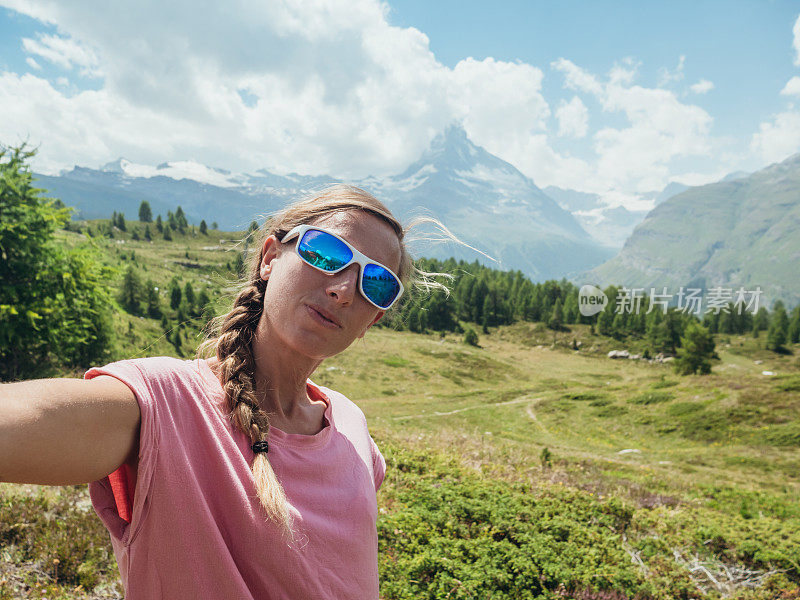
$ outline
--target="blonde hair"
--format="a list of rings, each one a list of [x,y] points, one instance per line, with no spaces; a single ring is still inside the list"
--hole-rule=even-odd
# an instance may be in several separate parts
[[[448,293],[450,289],[432,278],[447,274],[423,272],[415,267],[405,244],[405,236],[409,229],[423,222],[433,223],[446,233],[446,229],[433,218],[416,219],[406,229],[380,201],[362,189],[347,185],[334,185],[313,196],[292,204],[269,218],[258,234],[255,247],[260,251],[251,254],[244,276],[238,283],[232,309],[226,314],[211,320],[205,340],[198,347],[197,358],[209,357],[213,354],[218,358],[217,373],[224,390],[228,414],[235,426],[249,438],[251,444],[267,440],[270,422],[269,416],[259,405],[255,391],[255,366],[251,344],[262,313],[267,282],[260,277],[260,267],[265,239],[272,234],[279,239],[297,225],[310,223],[322,217],[336,212],[358,210],[375,215],[392,227],[400,242],[401,257],[398,275],[406,289],[441,289]],[[293,537],[292,521],[285,493],[270,464],[267,453],[255,453],[252,469],[257,496],[269,519],[277,523],[289,538]]]

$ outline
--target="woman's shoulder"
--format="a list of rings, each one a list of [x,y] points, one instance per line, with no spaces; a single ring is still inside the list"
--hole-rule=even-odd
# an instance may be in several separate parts
[[[366,424],[366,418],[360,407],[341,392],[316,384],[309,380],[309,383],[320,391],[329,401],[335,418],[337,423],[345,419],[350,422],[356,422]]]
[[[99,374],[127,374],[132,377],[141,378],[152,383],[162,382],[166,383],[182,380],[186,381],[193,380],[204,383],[209,377],[211,372],[204,369],[203,359],[197,359],[191,360],[168,356],[153,356],[124,359],[115,361],[100,367],[94,367],[87,372],[91,376]]]

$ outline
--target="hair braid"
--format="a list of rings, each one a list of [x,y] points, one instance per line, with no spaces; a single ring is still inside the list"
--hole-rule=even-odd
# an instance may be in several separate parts
[[[251,343],[262,312],[266,282],[259,277],[237,295],[233,308],[221,324],[216,351],[229,414],[233,422],[249,439],[251,443],[266,441],[269,429],[269,416],[259,405],[256,397],[254,377],[254,362]],[[277,522],[288,537],[292,538],[292,524],[284,489],[277,479],[265,452],[257,453],[252,464],[252,471],[258,497],[269,518]]]

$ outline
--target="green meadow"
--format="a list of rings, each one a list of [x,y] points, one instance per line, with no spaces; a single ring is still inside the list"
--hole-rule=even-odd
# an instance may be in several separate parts
[[[364,410],[373,436],[387,460],[387,476],[378,495],[381,593],[382,599],[546,599],[615,600],[732,598],[757,600],[800,599],[800,345],[791,345],[784,355],[765,350],[763,337],[715,335],[717,355],[710,375],[677,376],[669,363],[608,359],[606,352],[626,346],[581,324],[556,333],[539,323],[522,322],[480,332],[478,346],[465,345],[462,334],[421,334],[376,327],[344,353],[324,362],[311,379],[346,394]],[[51,487],[0,484],[0,598],[120,598],[122,593],[108,535],[89,505],[86,486]],[[216,310],[224,306],[219,293],[232,280],[241,234],[188,232],[168,242],[133,240],[130,233],[93,237],[106,264],[117,267],[115,286],[120,286],[127,265],[134,265],[165,290],[172,277],[210,291]],[[107,360],[167,354],[190,358],[201,337],[203,317],[190,319],[182,325],[118,311],[112,317],[119,336]],[[63,244],[75,244],[83,235],[61,231]],[[82,376],[79,370],[42,376]]]

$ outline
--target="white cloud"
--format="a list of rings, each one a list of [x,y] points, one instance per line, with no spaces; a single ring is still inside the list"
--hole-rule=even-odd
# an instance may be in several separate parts
[[[99,165],[122,156],[145,165],[189,159],[238,172],[267,168],[278,172],[325,173],[344,178],[396,173],[418,158],[433,137],[456,119],[462,122],[471,140],[518,167],[541,186],[554,185],[630,198],[642,190],[660,189],[668,180],[673,159],[708,152],[711,117],[698,107],[681,103],[672,91],[633,86],[639,65],[633,58],[622,59],[604,76],[595,75],[562,57],[550,67],[564,76],[565,86],[578,94],[555,111],[559,131],[547,131],[552,112],[542,93],[543,71],[528,63],[466,58],[450,69],[435,58],[426,35],[416,29],[391,26],[387,19],[388,5],[376,0],[301,2],[242,0],[233,11],[225,3],[207,4],[199,11],[193,1],[108,3],[43,0],[0,0],[1,4],[55,26],[58,34],[32,36],[23,43],[31,61],[44,59],[66,70],[53,83],[32,74],[0,73],[0,141],[29,140],[40,148],[34,167],[51,172],[73,164]],[[600,128],[584,155],[576,156],[552,146],[555,134],[583,139],[588,133],[586,95],[597,101],[603,112],[623,115],[626,125]],[[82,90],[76,73],[97,75],[99,90]],[[682,58],[675,72],[682,76]]]
[[[83,67],[85,73],[93,75],[97,64],[97,58],[91,50],[79,44],[73,40],[55,35],[40,35],[37,40],[23,37],[23,47],[28,53],[37,55],[65,69],[71,69],[73,65]]]
[[[593,94],[599,96],[602,94],[603,88],[597,78],[568,60],[562,57],[550,64],[554,69],[561,72],[565,78],[565,83],[567,88]]]
[[[26,59],[26,63],[33,69],[37,70],[41,70],[42,67],[37,63],[35,59],[31,57],[27,57]]]
[[[35,0],[0,0],[0,5],[10,9],[29,16],[44,23],[51,24],[55,24],[54,9],[55,2],[39,2]]]
[[[800,112],[789,110],[773,116],[772,121],[761,123],[758,132],[753,135],[751,143],[751,150],[758,155],[767,163],[772,163],[781,161],[800,150]]]
[[[456,117],[462,120],[465,128],[473,141],[504,158],[516,164],[519,154],[514,149],[525,145],[530,135],[546,129],[546,120],[550,115],[550,108],[541,94],[542,71],[532,66],[520,63],[506,63],[489,58],[479,61],[470,58],[458,62],[449,78],[450,103]]]
[[[350,177],[397,172],[420,155],[434,135],[455,119],[461,120],[473,140],[517,164],[531,134],[544,131],[551,112],[541,93],[542,70],[525,63],[467,59],[448,69],[430,51],[428,37],[414,28],[393,27],[386,21],[387,5],[373,0],[316,3],[243,1],[234,12],[220,3],[198,11],[190,0],[136,2],[114,7],[106,3],[62,3],[51,1],[0,0],[3,4],[58,27],[58,35],[45,35],[24,41],[26,51],[67,69],[76,67],[103,75],[99,94],[78,93],[74,85],[53,87],[42,78],[36,81],[6,74],[0,81],[0,135],[18,134],[40,143],[39,163],[102,163],[122,155],[146,164],[191,157],[201,162],[238,171],[260,168]],[[18,106],[24,94],[34,94],[36,110]],[[77,142],[69,141],[76,121],[86,125]],[[51,114],[71,117],[51,120]]]
[[[780,93],[783,95],[796,96],[800,96],[800,76],[793,76],[786,84]]]
[[[782,161],[791,155],[800,151],[800,111],[790,103],[785,111],[773,115],[772,119],[761,123],[758,132],[753,134],[750,145],[751,152],[767,164]],[[800,67],[800,15],[793,25],[793,48],[795,55],[794,64]],[[786,84],[780,93],[787,96],[800,96],[800,76],[793,76]]]
[[[638,69],[641,63],[636,61],[631,57],[627,57],[619,63],[616,63],[609,73],[609,82],[613,84],[626,85],[632,84],[637,74]]]
[[[794,65],[800,66],[800,14],[794,24],[793,31],[793,46],[795,53]]]
[[[29,74],[0,73],[0,106],[2,110],[0,121],[0,137],[7,145],[27,141],[40,148],[35,167],[45,172],[53,172],[72,164],[97,164],[105,161],[116,152],[137,156],[155,140],[166,145],[165,152],[199,143],[198,134],[184,123],[129,104],[111,96],[107,91],[85,91],[69,97],[62,94],[43,79]],[[26,102],[19,102],[19,98],[25,98]]]
[[[665,86],[673,82],[683,81],[684,75],[683,71],[686,59],[685,55],[681,55],[677,66],[673,72],[666,68],[661,68],[659,72],[659,79],[658,86],[661,87]]]
[[[604,204],[604,208],[614,208],[622,206],[631,211],[650,211],[655,205],[653,198],[640,196],[640,195],[618,190],[611,190],[601,194],[600,200]]]
[[[719,168],[712,171],[704,173],[692,172],[685,172],[676,174],[671,177],[672,181],[689,186],[699,186],[717,182],[721,180],[731,172],[724,168]]]
[[[694,84],[690,86],[690,90],[694,93],[699,94],[704,94],[714,89],[714,83],[706,79],[702,79]]]
[[[587,134],[588,128],[588,110],[584,103],[576,95],[568,102],[562,101],[556,113],[559,124],[559,130],[558,135],[562,137],[567,137],[582,138]]]
[[[707,154],[712,146],[709,134],[712,119],[707,112],[696,106],[681,103],[671,90],[624,85],[625,78],[609,76],[608,83],[601,83],[597,78],[568,60],[562,58],[553,63],[553,67],[565,75],[565,87],[592,93],[601,105],[604,112],[623,113],[627,118],[629,125],[623,128],[604,127],[592,136],[597,157],[594,176],[577,188],[585,191],[599,193],[611,190],[626,190],[630,192],[642,192],[664,188],[670,175],[670,162],[677,158]]]

